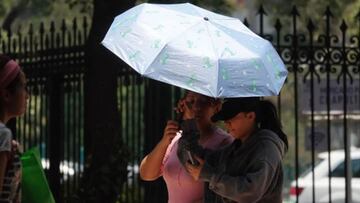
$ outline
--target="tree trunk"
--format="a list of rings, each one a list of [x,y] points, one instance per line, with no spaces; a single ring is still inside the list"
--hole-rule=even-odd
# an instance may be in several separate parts
[[[123,68],[126,66],[122,61],[100,44],[112,22],[115,16],[134,6],[136,0],[94,0],[94,11],[92,25],[86,46],[86,56],[87,64],[85,76],[85,154],[87,157],[87,161],[80,191],[80,199],[84,202],[115,202],[120,192],[122,183],[126,181],[127,171],[126,172],[127,160],[126,152],[122,145],[120,132],[120,116],[117,107],[117,68]]]

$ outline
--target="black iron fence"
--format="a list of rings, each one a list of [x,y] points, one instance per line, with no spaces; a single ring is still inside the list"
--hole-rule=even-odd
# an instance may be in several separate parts
[[[359,202],[360,189],[355,181],[359,181],[360,175],[360,47],[360,14],[351,22],[351,26],[358,26],[358,34],[347,34],[349,24],[343,20],[339,25],[332,23],[333,19],[329,7],[324,12],[324,22],[301,22],[307,26],[299,28],[299,13],[295,6],[289,16],[292,23],[284,25],[276,19],[274,28],[265,22],[266,17],[262,7],[259,11],[257,24],[255,28],[245,20],[247,25],[261,35],[271,41],[288,67],[289,75],[281,94],[277,97],[268,98],[276,103],[286,132],[289,137],[290,149],[284,161],[285,171],[284,200],[291,202],[317,202],[322,198],[329,202],[350,202],[350,198]],[[29,89],[31,96],[28,109],[23,118],[17,120],[13,126],[17,137],[24,146],[25,150],[35,146],[39,147],[50,184],[59,202],[70,202],[72,196],[76,192],[84,165],[83,96],[83,76],[85,68],[84,45],[88,29],[86,19],[82,20],[81,27],[75,19],[70,27],[63,22],[56,31],[54,22],[48,27],[42,24],[36,29],[31,24],[28,31],[20,30],[16,32],[1,32],[0,47],[2,52],[11,55],[19,60],[29,79]],[[179,89],[144,79],[130,69],[119,71],[118,86],[118,107],[121,118],[121,126],[123,139],[133,154],[128,165],[128,182],[124,185],[119,202],[166,202],[166,189],[162,180],[151,183],[140,182],[138,167],[142,157],[153,148],[161,136],[165,111],[175,104],[181,93]],[[325,30],[318,30],[316,25],[324,25]],[[318,172],[320,166],[325,168],[322,173]]]

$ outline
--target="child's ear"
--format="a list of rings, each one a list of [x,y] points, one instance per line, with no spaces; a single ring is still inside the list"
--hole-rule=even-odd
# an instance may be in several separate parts
[[[248,112],[248,114],[247,112],[245,116],[247,117],[247,118],[255,121],[256,120],[256,116],[255,112]]]

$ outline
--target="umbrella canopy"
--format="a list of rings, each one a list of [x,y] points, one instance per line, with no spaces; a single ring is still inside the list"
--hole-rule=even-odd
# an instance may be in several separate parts
[[[255,34],[237,19],[214,13],[188,3],[178,4],[152,4],[144,3],[130,9],[115,18],[102,43],[105,46],[143,76],[216,98],[233,97],[268,96],[278,94],[287,76],[287,69],[271,43]]]

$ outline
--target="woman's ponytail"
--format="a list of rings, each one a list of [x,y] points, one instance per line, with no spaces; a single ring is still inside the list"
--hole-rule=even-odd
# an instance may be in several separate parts
[[[272,131],[276,133],[279,137],[285,144],[287,150],[288,146],[288,142],[287,135],[283,132],[281,123],[277,113],[276,106],[275,108],[274,104],[269,101],[265,100],[260,100],[259,103],[256,113],[257,117],[257,123],[261,126],[258,126],[262,129],[267,129]]]

